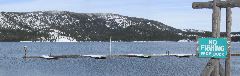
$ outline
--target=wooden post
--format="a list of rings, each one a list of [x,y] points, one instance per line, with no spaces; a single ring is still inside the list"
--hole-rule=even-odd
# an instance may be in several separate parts
[[[220,21],[221,17],[220,19],[221,13],[221,8],[217,6],[217,3],[221,1],[219,0],[213,0],[213,7],[212,11],[213,9],[212,22],[212,37],[216,38],[220,37]],[[219,69],[220,65],[219,67],[220,61],[220,59],[215,59],[216,61],[215,65],[214,70],[212,73],[213,76],[219,76],[220,72],[219,74]]]
[[[212,37],[216,38],[219,37],[220,37],[220,15],[221,17],[220,13],[221,15],[220,11],[221,13],[221,8],[217,6],[217,3],[221,1],[219,0],[214,0],[212,6],[213,13],[212,14]],[[211,58],[205,67],[202,73],[201,72],[201,76],[211,76],[209,75],[214,76],[218,76],[220,75],[219,71],[219,67],[220,61],[219,59]],[[194,4],[193,7],[195,7]],[[197,7],[199,7],[198,5]]]
[[[168,51],[168,56],[170,56],[170,51]]]
[[[217,7],[217,2],[221,1],[219,0],[214,0],[213,3],[213,7],[212,11],[213,9],[212,18],[212,37],[216,38],[219,37],[220,37],[220,29],[219,31],[220,27],[220,13],[221,11],[219,7]]]
[[[215,59],[211,58],[209,61],[200,75],[201,76],[210,76],[214,69],[215,65],[216,63],[217,65],[217,59]]]
[[[195,39],[196,39],[195,43],[196,41],[196,55],[198,58],[198,45],[199,47],[198,42],[198,34]]]
[[[231,17],[232,14],[231,7],[227,7],[226,10],[226,30],[228,42],[228,49],[227,47],[228,51],[227,59],[225,61],[225,76],[231,76],[231,60],[230,62],[231,58],[231,33],[232,19],[232,15]],[[230,1],[232,0],[227,0],[228,3],[232,2]]]
[[[213,37],[220,37],[220,8],[226,8],[226,30],[228,42],[228,53],[225,63],[225,74],[223,72],[222,74],[223,70],[223,69],[220,64],[220,70],[221,71],[220,74],[221,76],[226,75],[224,76],[231,76],[231,68],[230,63],[231,65],[230,61],[231,57],[231,33],[232,19],[232,15],[231,17],[232,13],[231,8],[238,7],[240,7],[240,0],[225,0],[227,1],[213,0],[215,1],[203,2],[193,2],[192,7],[192,8],[196,9],[200,9],[205,8],[213,9],[213,25],[212,27]],[[215,72],[219,70],[219,67],[217,67],[219,64],[214,65],[216,64],[214,63],[219,63],[219,60],[213,59],[212,57],[208,63],[203,72],[203,73],[200,74],[203,76],[209,76],[212,71],[212,67],[214,66],[216,67],[214,69],[214,73],[210,75],[217,75],[217,72]]]
[[[219,64],[219,70],[220,76],[225,76],[225,71],[221,64]]]
[[[24,57],[22,58],[26,58],[27,56],[27,46],[24,46]]]

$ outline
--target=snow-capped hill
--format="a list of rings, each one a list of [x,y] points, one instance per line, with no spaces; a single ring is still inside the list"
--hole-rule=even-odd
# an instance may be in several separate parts
[[[49,32],[50,37],[48,41],[47,39],[46,41],[57,42],[77,42],[76,39],[72,38],[73,37],[61,36],[65,33],[55,29],[50,29],[51,32]]]
[[[0,34],[0,36],[4,36],[1,40],[11,39],[9,40],[34,40],[41,37],[45,37],[47,39],[51,39],[51,38],[53,34],[51,34],[52,29],[60,31],[59,35],[62,36],[70,37],[79,41],[91,40],[102,41],[108,40],[109,36],[113,36],[113,40],[131,41],[146,40],[172,40],[176,41],[180,37],[179,32],[183,32],[182,31],[166,25],[160,22],[146,19],[133,17],[123,16],[118,14],[104,13],[77,13],[65,11],[37,11],[33,12],[1,12],[0,15],[0,32],[4,32]]]

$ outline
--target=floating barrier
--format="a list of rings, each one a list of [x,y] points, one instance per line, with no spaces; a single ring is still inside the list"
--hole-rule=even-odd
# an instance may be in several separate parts
[[[53,59],[58,59],[58,57],[55,57],[47,55],[43,55],[39,57],[41,58],[48,59],[48,60]]]
[[[48,60],[52,59],[67,58],[88,58],[101,59],[105,59],[113,57],[116,58],[125,57],[129,57],[144,58],[158,57],[165,56],[174,56],[180,58],[188,58],[192,56],[196,56],[196,54],[120,54],[118,55],[53,55],[49,56],[49,55],[36,56],[32,56],[22,57],[25,58],[37,58],[50,59]],[[240,56],[240,54],[231,54],[231,56]]]
[[[106,59],[107,57],[107,55],[81,55],[84,57],[89,57],[97,59]]]

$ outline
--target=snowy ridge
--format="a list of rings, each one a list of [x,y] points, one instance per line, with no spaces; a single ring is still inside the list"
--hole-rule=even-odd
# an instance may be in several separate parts
[[[163,34],[168,34],[168,36],[178,36],[178,33],[183,31],[166,25],[160,22],[146,19],[133,17],[123,16],[118,14],[104,13],[77,13],[65,11],[37,11],[35,12],[1,12],[0,15],[0,28],[3,30],[9,30],[14,31],[6,35],[10,35],[17,36],[14,34],[23,34],[23,33],[28,36],[26,37],[18,37],[14,38],[11,36],[12,40],[16,39],[27,40],[31,40],[38,41],[39,39],[43,40],[44,38],[47,40],[52,40],[56,39],[56,34],[60,38],[67,38],[64,40],[81,41],[91,41],[89,40],[103,41],[107,40],[108,37],[109,39],[109,35],[123,36],[116,40],[116,41],[127,40],[132,40],[130,41],[139,40],[152,40],[145,37],[137,39],[139,38],[136,37],[149,36],[158,36],[160,37],[153,37],[151,38],[156,38],[159,40],[177,40],[175,39],[169,39],[168,37],[162,38],[159,36],[165,37],[163,36],[167,36]],[[1,32],[7,32],[5,31],[0,31]],[[137,36],[135,37],[130,37],[132,36]],[[51,32],[54,31],[56,32]],[[8,39],[10,38],[5,38]],[[147,39],[142,39],[145,38]]]
[[[55,29],[49,29],[53,32],[49,32],[51,38],[49,39],[51,40],[55,40],[52,42],[77,42],[76,39],[75,39],[71,37],[64,36],[60,35],[65,33]]]

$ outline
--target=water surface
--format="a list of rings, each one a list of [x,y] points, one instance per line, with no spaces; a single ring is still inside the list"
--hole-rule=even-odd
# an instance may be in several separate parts
[[[35,59],[29,59],[26,61],[21,58],[24,54],[23,50],[23,46],[28,46],[28,55],[33,55],[37,56],[51,53],[56,55],[69,54],[109,54],[109,42],[89,42],[67,43],[24,43],[6,42],[2,42],[0,45],[0,52],[1,50],[0,59],[0,76],[80,76],[140,76],[198,76],[206,64],[209,58],[199,58],[195,57],[185,58],[179,58],[170,56],[158,57],[153,57],[149,59],[139,58],[114,58],[103,60],[98,60],[90,58],[76,58],[78,59],[71,58],[55,60]],[[112,54],[127,54],[131,53],[146,54],[164,54],[168,51],[175,54],[179,53],[183,54],[187,53],[190,54],[195,53],[196,43],[189,43],[167,42],[112,42]],[[232,57],[232,68],[233,76],[237,76],[240,74],[239,70],[240,70],[240,57]],[[233,52],[237,52],[240,50],[239,43],[233,43],[232,48]],[[222,62],[225,60],[221,60]]]

